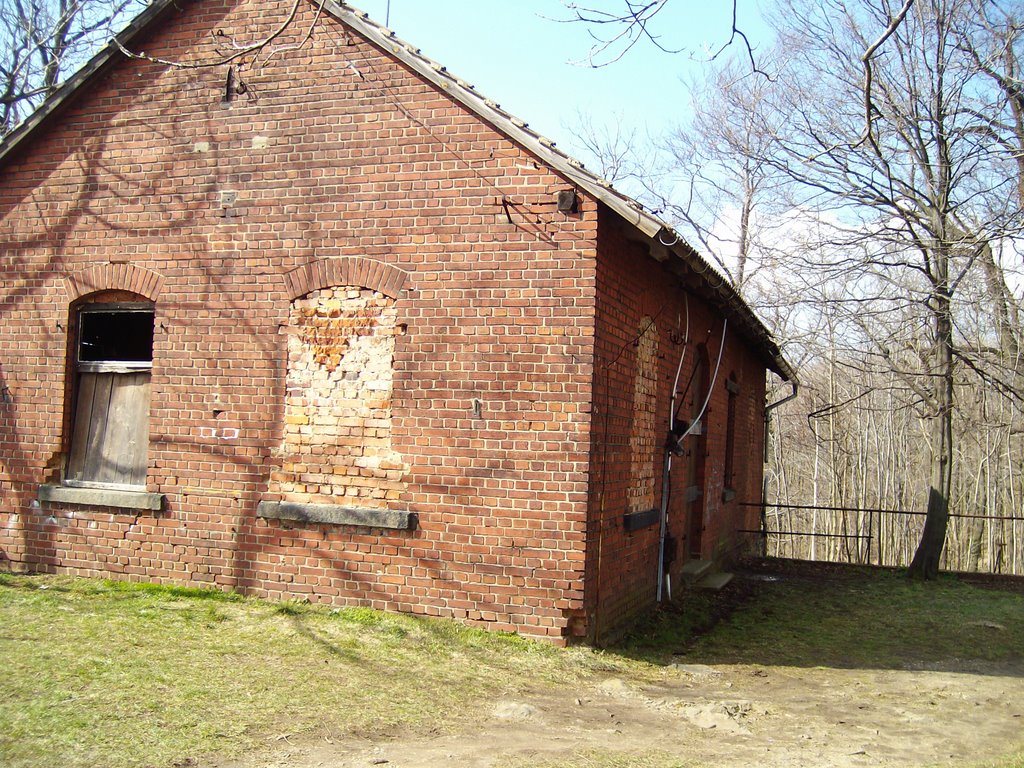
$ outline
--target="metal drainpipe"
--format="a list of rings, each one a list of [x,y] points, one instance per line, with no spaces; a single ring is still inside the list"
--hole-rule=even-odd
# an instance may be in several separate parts
[[[675,425],[675,403],[686,351],[690,341],[690,323],[688,294],[684,293],[686,317],[686,328],[675,379],[674,378],[670,400],[669,423],[669,433],[666,438],[660,516],[660,527],[658,543],[658,557],[657,590],[656,601],[661,604],[664,581],[664,547],[667,530],[667,511],[672,455],[669,444]]]
[[[767,465],[769,457],[769,436],[771,412],[780,406],[796,398],[799,390],[799,382],[794,378],[789,380],[792,390],[789,395],[773,403],[766,405],[765,409],[763,443],[763,464]],[[762,555],[766,555],[767,538],[766,533],[767,528],[766,517],[767,486],[768,478],[764,476],[762,487],[761,519],[762,539]]]
[[[796,398],[799,390],[799,382],[794,378],[788,381],[790,382],[792,389],[791,393],[785,397],[775,402],[765,406],[764,436],[763,443],[763,457],[764,463],[767,463],[768,457],[768,433],[770,422],[771,411],[788,402]]]

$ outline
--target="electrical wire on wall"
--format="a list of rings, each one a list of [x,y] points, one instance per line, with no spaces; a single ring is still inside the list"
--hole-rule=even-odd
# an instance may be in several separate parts
[[[669,432],[666,440],[662,496],[657,583],[657,602],[662,602],[665,592],[664,586],[668,585],[667,596],[671,601],[671,582],[665,572],[665,544],[668,533],[668,506],[671,490],[671,463],[674,447],[681,447],[684,440],[693,434],[697,426],[701,424],[710,401],[722,362],[728,326],[728,317],[724,317],[718,354],[713,374],[704,400],[698,413],[677,438],[675,422],[678,413],[674,403],[679,376],[682,369],[682,354],[685,354],[685,344],[680,360],[672,393],[672,401],[670,409]],[[689,323],[687,319],[687,341],[689,337]],[[687,392],[693,380],[692,376],[686,388]],[[689,317],[687,300],[687,318]]]
[[[685,315],[686,320],[684,338],[670,397],[669,420],[669,434],[667,439],[664,453],[662,489],[659,528],[658,557],[657,603],[662,601],[662,585],[665,561],[665,543],[668,532],[668,507],[671,488],[671,469],[673,453],[670,446],[675,430],[676,407],[675,402],[678,392],[678,387],[687,348],[690,341],[690,322],[688,294],[684,293]],[[671,586],[669,581],[669,598],[671,601]]]

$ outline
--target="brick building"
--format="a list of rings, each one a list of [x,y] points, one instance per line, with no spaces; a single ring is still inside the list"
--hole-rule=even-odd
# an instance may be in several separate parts
[[[446,616],[559,641],[607,638],[666,593],[688,559],[726,557],[743,540],[738,531],[757,527],[761,494],[766,372],[794,378],[767,331],[730,288],[672,230],[439,66],[354,10],[331,0],[159,0],[0,146],[0,558],[13,568],[216,586],[251,593]],[[666,444],[678,453],[665,481]],[[247,52],[237,46],[269,37],[266,46]]]

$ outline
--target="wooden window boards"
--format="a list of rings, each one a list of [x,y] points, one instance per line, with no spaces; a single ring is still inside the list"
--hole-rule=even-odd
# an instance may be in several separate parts
[[[79,311],[75,357],[75,415],[65,480],[66,485],[136,489],[145,487],[148,453],[148,417],[152,360],[154,311],[151,304],[89,304]]]

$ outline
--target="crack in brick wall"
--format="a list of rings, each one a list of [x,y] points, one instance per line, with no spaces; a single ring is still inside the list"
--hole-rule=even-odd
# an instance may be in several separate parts
[[[286,501],[345,504],[386,509],[388,502],[401,498],[408,468],[391,444],[391,406],[395,337],[398,332],[396,301],[378,292],[352,287],[335,287],[315,291],[291,303],[282,468],[274,474],[270,490]]]

